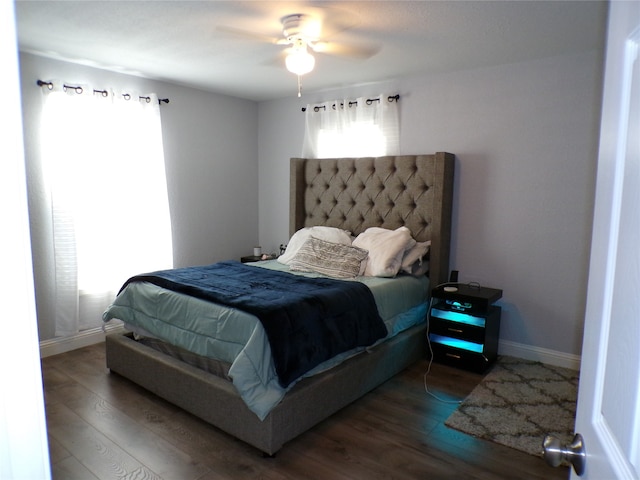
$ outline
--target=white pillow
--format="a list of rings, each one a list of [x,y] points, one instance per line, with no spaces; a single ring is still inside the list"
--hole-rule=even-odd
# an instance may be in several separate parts
[[[357,236],[352,245],[369,251],[366,268],[365,269],[364,276],[395,277],[400,270],[404,254],[407,249],[415,244],[408,227],[400,227],[395,230],[391,230],[378,227],[371,227]]]
[[[410,274],[416,274],[413,272],[420,272],[424,269],[421,268],[423,263],[427,263],[427,260],[423,261],[423,257],[428,253],[431,244],[431,240],[424,242],[417,242],[411,247],[405,250],[402,261],[401,270]]]
[[[288,265],[303,244],[312,236],[318,239],[340,244],[351,245],[352,238],[350,232],[335,227],[317,226],[299,229],[290,239],[284,254],[276,259],[281,263]]]

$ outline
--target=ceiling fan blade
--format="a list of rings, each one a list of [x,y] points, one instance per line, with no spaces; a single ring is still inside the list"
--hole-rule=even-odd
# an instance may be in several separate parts
[[[310,45],[312,50],[317,53],[341,56],[362,59],[370,58],[380,51],[381,46],[376,44],[347,43],[341,42],[319,41]]]
[[[342,7],[338,7],[334,5],[327,5],[321,2],[315,2],[312,7],[302,10],[320,21],[319,38],[325,38],[330,37],[355,27],[360,23],[360,19],[358,15]]]
[[[285,60],[287,55],[291,51],[287,48],[278,52],[277,54],[273,55],[261,62],[261,65],[267,66],[269,67],[286,68]]]
[[[254,32],[246,30],[228,26],[219,25],[215,29],[223,33],[260,41],[266,43],[275,44],[279,44],[283,37],[275,37]]]

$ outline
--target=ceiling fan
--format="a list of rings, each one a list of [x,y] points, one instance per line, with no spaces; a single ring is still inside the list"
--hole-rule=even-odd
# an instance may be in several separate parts
[[[308,52],[308,48],[316,52],[316,45],[319,41],[319,23],[309,16],[304,14],[293,14],[283,17],[281,20],[284,38],[277,40],[277,45],[289,45],[289,50],[286,55],[285,60],[286,69],[299,76],[303,75],[312,71],[315,65],[315,58]]]
[[[335,42],[328,39],[329,37],[354,26],[356,23],[353,16],[347,15],[338,15],[336,20],[329,21],[328,18],[306,13],[294,13],[281,17],[282,37],[272,37],[232,27],[219,26],[218,29],[222,31],[256,39],[260,41],[287,47],[283,51],[286,69],[298,77],[298,96],[301,96],[301,77],[314,69],[315,63],[315,58],[312,53],[334,55],[362,59],[369,58],[379,51],[379,46],[371,44],[356,44],[344,42]]]

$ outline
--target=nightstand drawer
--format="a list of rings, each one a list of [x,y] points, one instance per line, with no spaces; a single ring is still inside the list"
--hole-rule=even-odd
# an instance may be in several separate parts
[[[478,352],[467,350],[457,348],[440,343],[436,341],[432,341],[431,346],[433,351],[434,357],[438,362],[465,369],[483,373],[490,364],[492,359],[487,358],[482,352]]]
[[[484,318],[481,326],[472,325],[464,322],[447,320],[442,319],[437,313],[436,308],[432,312],[430,321],[429,330],[432,333],[445,336],[464,339],[471,342],[482,343],[484,342],[485,335]]]

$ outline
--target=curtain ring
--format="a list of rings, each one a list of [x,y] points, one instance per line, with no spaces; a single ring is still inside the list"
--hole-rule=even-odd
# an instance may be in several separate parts
[[[127,93],[123,94],[122,93],[123,99],[127,101],[131,99],[131,95]]]
[[[70,86],[65,84],[64,86],[63,84],[63,91],[65,91],[66,92],[68,88],[74,89],[76,94],[82,94],[83,92],[83,88],[80,86]]]

